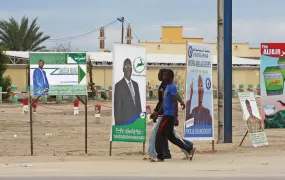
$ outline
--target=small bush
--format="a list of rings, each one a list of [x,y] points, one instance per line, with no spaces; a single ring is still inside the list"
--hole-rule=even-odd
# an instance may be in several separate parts
[[[4,47],[0,46],[0,86],[2,87],[2,91],[4,92],[8,92],[8,94],[3,94],[3,98],[6,99],[10,96],[9,92],[11,91],[11,87],[12,81],[10,77],[8,76],[4,76],[5,71],[6,71],[8,66],[7,65],[9,61],[7,56],[4,54],[4,50],[5,52],[6,50]]]
[[[101,97],[105,100],[109,99],[108,98],[106,92],[101,92]]]

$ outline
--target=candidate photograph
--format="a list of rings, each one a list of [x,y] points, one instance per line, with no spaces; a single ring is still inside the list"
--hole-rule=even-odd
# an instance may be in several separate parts
[[[44,65],[44,60],[39,60],[38,63],[38,68],[36,68],[33,72],[33,81],[34,95],[36,96],[47,95],[48,92],[50,88],[49,83],[47,78],[46,73],[43,69]]]
[[[263,130],[261,119],[256,117],[253,113],[252,107],[249,100],[246,99],[245,101],[245,105],[247,110],[249,114],[249,116],[246,120],[247,126],[250,133],[260,132],[264,131]]]
[[[122,69],[124,75],[120,81],[119,81],[115,84],[114,95],[114,113],[115,125],[125,125],[134,120],[133,118],[137,119],[142,111],[139,87],[138,83],[131,78],[132,74],[132,64],[131,60],[128,58],[124,60],[124,61]]]
[[[212,125],[212,116],[210,110],[203,105],[204,93],[205,93],[203,85],[203,79],[201,75],[199,75],[198,78],[198,88],[197,86],[198,94],[198,102],[196,107],[193,107],[192,101],[193,93],[193,80],[192,83],[190,85],[190,97],[188,101],[186,103],[186,121],[192,118],[194,118],[194,125],[207,126]],[[192,110],[192,111],[189,110],[193,109]]]

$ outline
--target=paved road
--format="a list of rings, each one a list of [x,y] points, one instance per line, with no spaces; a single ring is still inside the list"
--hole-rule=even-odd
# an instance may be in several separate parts
[[[179,180],[190,180],[188,179],[195,180],[243,180],[269,180],[267,179],[274,180],[284,180],[285,178],[283,177],[241,177],[243,176],[237,177],[189,177],[182,177],[178,178],[170,177],[139,177],[135,176],[131,177],[130,176],[126,177],[116,177],[112,176],[106,177],[107,176],[103,177],[98,176],[90,177],[79,176],[77,177],[72,176],[68,177],[55,177],[49,176],[51,177],[0,177],[0,180],[26,180],[67,180],[115,180],[142,180],[174,180],[172,179]]]

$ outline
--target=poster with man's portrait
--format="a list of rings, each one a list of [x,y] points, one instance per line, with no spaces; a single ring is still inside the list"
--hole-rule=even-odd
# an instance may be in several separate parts
[[[186,82],[186,109],[184,127],[184,135],[185,139],[194,140],[214,140],[214,129],[213,106],[213,99],[212,76],[212,50],[210,45],[196,43],[192,43],[188,43],[187,60],[187,64],[186,68],[187,73]]]
[[[138,142],[145,142],[146,130],[146,64],[147,66],[146,57],[146,48],[143,46],[123,44],[114,44],[113,53],[113,101],[112,120],[112,124],[111,141]]]
[[[86,53],[74,52],[67,52],[69,53],[61,52],[29,52],[30,66],[30,91],[32,96],[48,96],[77,95],[87,95],[87,79],[86,75],[87,71],[86,57]]]
[[[247,129],[251,136],[252,142],[254,147],[263,146],[268,144],[267,138],[263,128],[261,118],[256,101],[253,92],[239,92],[238,95],[243,113],[243,119],[246,123]]]

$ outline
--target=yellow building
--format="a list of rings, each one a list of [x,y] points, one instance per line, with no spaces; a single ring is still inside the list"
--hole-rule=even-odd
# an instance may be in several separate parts
[[[217,54],[217,44],[215,43],[204,42],[204,38],[189,38],[183,37],[183,26],[163,26],[162,29],[161,40],[158,42],[139,42],[139,44],[147,47],[148,58],[157,55],[154,59],[152,64],[147,66],[147,84],[153,88],[159,83],[157,79],[157,74],[160,68],[164,67],[173,69],[176,75],[176,80],[178,84],[183,85],[185,77],[185,63],[184,58],[186,61],[186,42],[197,42],[210,44],[212,47],[213,56]],[[112,85],[112,59],[111,52],[97,52],[100,53],[104,53],[91,59],[95,65],[93,69],[93,78],[96,85],[107,88]],[[25,55],[23,52],[16,52],[20,55],[10,56],[11,63],[5,74],[11,76],[13,83],[20,91],[24,90],[28,83],[27,80],[26,63],[28,58],[27,51]],[[241,66],[237,64],[233,66],[233,83],[237,87],[242,83],[246,89],[249,83],[255,86],[259,84],[259,66]],[[238,57],[255,59],[259,59],[260,55],[260,51],[259,48],[253,48],[249,47],[249,43],[234,43],[232,49],[233,56]],[[166,59],[172,59],[176,57],[181,59],[183,55],[184,57],[180,63],[173,63],[171,60],[166,63],[156,62],[155,58]],[[213,84],[217,87],[217,74],[216,67],[214,64],[213,69]],[[161,56],[169,55],[165,58],[161,57]],[[20,62],[17,58],[21,57]],[[96,52],[92,54],[98,53]]]
[[[8,68],[4,74],[6,76],[10,76],[12,80],[12,85],[17,87],[19,91],[24,91],[28,84],[27,79],[27,71],[25,67],[26,66],[14,66],[9,65]]]
[[[183,27],[181,26],[162,26],[162,33],[160,42],[139,42],[140,45],[145,45],[147,48],[147,53],[152,54],[186,54],[186,48],[185,44],[188,42],[194,42],[210,44],[212,47],[212,51],[213,55],[217,55],[217,43],[205,42],[204,43],[204,38],[189,38],[183,37]],[[245,58],[258,59],[260,58],[260,50],[259,48],[255,48],[249,47],[249,43],[245,43],[233,43],[232,46],[232,55],[236,57],[241,57]]]
[[[186,42],[194,42],[210,44],[212,47],[212,51],[213,55],[217,55],[217,43],[204,42],[204,38],[191,38],[183,37],[183,26],[162,26],[162,33],[161,38],[159,42],[139,42],[139,44],[147,47],[147,54],[181,54],[186,55]],[[250,68],[252,67],[237,68],[233,67],[233,83],[237,87],[243,84],[246,89],[249,84],[252,84],[255,88],[259,83],[259,67]],[[236,57],[255,59],[260,59],[260,48],[255,48],[249,47],[249,43],[232,43],[232,55]],[[185,72],[185,68],[174,68],[177,74],[184,78]],[[217,70],[214,65],[213,72],[213,82],[217,87]],[[155,81],[156,77],[148,76],[148,81]],[[151,70],[147,72],[156,75],[157,71],[155,73],[150,71],[154,71],[156,70]]]

